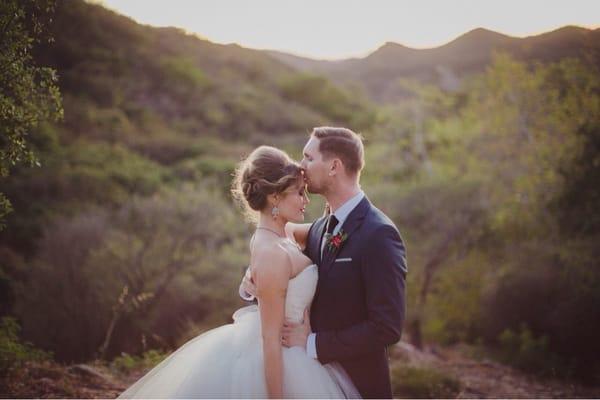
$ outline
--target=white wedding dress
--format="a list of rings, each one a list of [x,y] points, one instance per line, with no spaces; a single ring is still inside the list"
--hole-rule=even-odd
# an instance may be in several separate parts
[[[213,329],[190,340],[160,363],[118,397],[121,398],[268,398],[263,360],[261,329],[258,307],[254,305],[237,310],[233,316],[234,323]],[[360,398],[359,394],[352,382],[341,366],[336,363],[324,365],[307,355],[304,348],[298,347],[287,348],[283,347],[283,397],[288,398]],[[289,281],[285,307],[285,315],[287,319],[301,323],[305,309],[312,302],[318,278],[317,265],[310,265]]]

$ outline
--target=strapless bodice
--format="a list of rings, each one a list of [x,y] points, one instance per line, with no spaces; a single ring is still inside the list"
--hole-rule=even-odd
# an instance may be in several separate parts
[[[289,280],[286,297],[285,311],[285,315],[288,320],[298,323],[303,320],[304,310],[309,307],[314,296],[318,280],[318,269],[316,264],[312,264],[304,269],[297,275],[293,278]]]

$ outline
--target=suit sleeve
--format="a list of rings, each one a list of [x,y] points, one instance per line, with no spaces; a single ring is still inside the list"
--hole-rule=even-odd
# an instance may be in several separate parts
[[[400,340],[405,314],[405,280],[407,269],[405,246],[396,228],[390,225],[383,225],[376,230],[366,245],[361,261],[361,266],[365,287],[367,307],[367,319],[357,324],[342,330],[318,332],[316,336],[317,355],[320,362],[325,363],[337,360],[351,359],[379,350]]]

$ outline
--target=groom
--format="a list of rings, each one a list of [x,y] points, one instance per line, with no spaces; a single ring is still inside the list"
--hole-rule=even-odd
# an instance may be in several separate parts
[[[299,346],[306,348],[307,354],[324,364],[336,361],[342,364],[363,398],[392,398],[387,347],[399,341],[405,314],[405,279],[407,271],[405,247],[397,228],[385,214],[372,205],[360,188],[359,180],[364,163],[364,150],[361,137],[349,129],[336,127],[319,127],[314,129],[303,151],[302,165],[309,193],[319,193],[326,198],[331,213],[317,220],[310,226],[305,252],[319,268],[319,277],[316,292],[310,311],[310,321],[306,317],[303,324],[286,324],[283,331],[283,344],[289,347]]]

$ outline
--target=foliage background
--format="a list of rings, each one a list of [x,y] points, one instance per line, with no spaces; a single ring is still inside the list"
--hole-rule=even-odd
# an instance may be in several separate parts
[[[297,159],[312,126],[345,125],[365,135],[367,165],[361,182],[370,199],[396,222],[409,248],[408,317],[404,337],[416,345],[465,342],[482,345],[507,362],[538,373],[598,382],[600,375],[598,332],[600,328],[599,215],[600,79],[597,49],[575,28],[552,33],[540,53],[504,46],[472,68],[463,68],[452,88],[427,75],[386,76],[379,63],[375,69],[357,65],[336,81],[325,71],[303,70],[264,52],[210,43],[176,29],[144,27],[101,7],[76,0],[47,3],[3,2],[0,26],[10,27],[11,35],[3,36],[1,65],[11,73],[0,74],[1,198],[5,227],[0,233],[0,311],[6,318],[0,343],[18,344],[16,323],[23,328],[19,336],[61,361],[70,362],[171,349],[208,328],[228,322],[233,311],[241,305],[236,289],[248,258],[247,242],[253,228],[243,221],[229,194],[230,176],[237,162],[254,147],[264,143],[282,147]],[[310,220],[321,213],[323,202],[313,195],[308,214]],[[567,53],[562,41],[574,37],[585,45]],[[376,76],[385,76],[388,96],[378,96]],[[54,20],[36,27],[30,14]],[[488,32],[474,32],[468,40],[482,39]]]

